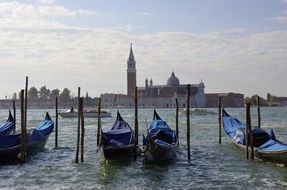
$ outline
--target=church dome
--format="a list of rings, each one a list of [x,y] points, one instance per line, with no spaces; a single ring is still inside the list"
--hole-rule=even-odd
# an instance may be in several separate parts
[[[168,87],[169,86],[177,86],[181,83],[179,83],[179,80],[175,75],[173,71],[171,75],[168,79],[167,82]]]

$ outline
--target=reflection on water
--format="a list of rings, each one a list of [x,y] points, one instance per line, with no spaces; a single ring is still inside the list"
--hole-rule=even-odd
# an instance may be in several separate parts
[[[50,138],[44,151],[30,158],[25,165],[0,165],[0,189],[64,189],[200,189],[204,188],[239,189],[285,189],[287,185],[287,175],[286,168],[270,163],[266,163],[259,160],[249,161],[245,159],[245,154],[231,144],[225,134],[222,134],[222,145],[218,144],[217,115],[199,116],[191,116],[191,160],[187,161],[186,128],[186,119],[185,115],[179,115],[179,135],[180,145],[176,161],[166,164],[156,164],[144,162],[143,157],[139,157],[137,161],[120,162],[114,161],[105,161],[99,152],[97,154],[96,139],[97,120],[90,118],[85,120],[85,163],[75,164],[75,159],[77,124],[77,120],[59,118],[59,148],[54,149],[54,133]],[[262,108],[262,128],[274,128],[277,139],[287,143],[287,108]],[[139,144],[141,145],[142,134],[146,133],[145,117],[150,124],[152,117],[153,109],[140,109],[139,114]],[[28,127],[33,128],[44,118],[46,110],[28,110]],[[167,121],[171,128],[175,128],[175,109],[159,109],[158,113]],[[123,117],[133,128],[134,125],[134,109],[122,109],[121,113]],[[244,108],[227,108],[227,112],[244,121],[245,117]],[[112,125],[116,116],[116,110],[112,110],[113,117],[102,119],[103,129],[108,130]],[[0,110],[0,122],[4,122],[8,115],[8,110]],[[252,124],[257,124],[256,111],[255,107],[252,111]],[[55,114],[54,110],[49,110],[51,117]],[[18,112],[17,124],[19,128],[20,118]],[[217,112],[216,109],[209,110]]]

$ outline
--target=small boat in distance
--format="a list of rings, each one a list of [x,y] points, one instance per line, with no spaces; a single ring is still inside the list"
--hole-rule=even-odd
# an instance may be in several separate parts
[[[260,159],[268,162],[272,162],[287,165],[287,145],[277,140],[272,129],[266,131],[260,128],[254,127],[251,132],[253,140],[254,150],[254,156]],[[246,150],[245,139],[246,139],[245,134],[246,126],[242,122],[235,118],[230,115],[223,109],[222,114],[222,120],[223,128],[226,133],[232,142],[234,144],[241,150]]]
[[[75,112],[72,106],[71,109],[68,110],[63,112],[59,112],[59,115],[63,118],[74,118],[78,117],[78,113],[76,110]],[[98,111],[96,110],[88,110],[90,111],[85,110],[83,111],[84,117],[95,118],[99,117],[98,116]],[[101,111],[100,117],[102,118],[111,117],[111,113],[110,113],[106,111]]]
[[[12,133],[15,127],[15,120],[11,113],[10,109],[9,111],[9,116],[7,120],[4,124],[0,126],[0,135],[8,135]]]
[[[190,114],[195,115],[215,115],[218,113],[211,111],[210,111],[206,109],[199,108],[195,108],[190,110]],[[181,113],[185,114],[187,113],[187,109],[185,108],[181,110]]]
[[[176,157],[176,153],[179,145],[177,135],[176,137],[176,132],[170,128],[166,122],[162,120],[155,110],[154,111],[154,115],[153,120],[147,132],[148,134],[145,136],[143,136],[143,152],[145,155],[145,159],[148,161],[157,162],[174,160]]]

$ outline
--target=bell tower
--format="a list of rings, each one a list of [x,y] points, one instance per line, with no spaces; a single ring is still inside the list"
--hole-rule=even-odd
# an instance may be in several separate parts
[[[136,62],[134,58],[132,47],[132,42],[130,45],[130,52],[129,57],[127,61],[127,95],[130,97],[134,95],[135,94],[136,80]]]

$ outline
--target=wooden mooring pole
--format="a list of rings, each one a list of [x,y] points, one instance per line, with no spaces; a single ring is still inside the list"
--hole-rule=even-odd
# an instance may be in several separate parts
[[[25,99],[24,106],[24,118],[25,128],[26,130],[27,124],[27,101],[28,87],[28,76],[26,76],[26,81],[25,90],[25,94],[24,101]]]
[[[15,123],[14,122],[14,127],[13,131],[15,134],[16,128],[16,122],[17,124],[16,115],[16,109],[15,100],[13,100],[13,115]]]
[[[246,103],[246,122],[245,137],[246,153],[246,159],[249,159],[249,154],[250,138],[250,134],[249,136],[250,130],[249,132],[250,128],[250,124],[249,126],[250,120],[250,103],[248,103],[250,102]]]
[[[77,140],[76,155],[75,162],[78,163],[79,156],[80,142],[80,87],[78,87],[78,96],[77,98],[78,102],[77,100],[78,107],[77,112],[78,110],[78,118],[77,133]]]
[[[178,118],[179,107],[178,104],[178,99],[177,98],[175,99],[176,105],[176,136],[178,140],[179,143],[179,133]]]
[[[187,87],[187,105],[186,109],[187,109],[186,115],[187,119],[187,130],[186,134],[187,142],[188,160],[190,160],[190,84],[188,84]]]
[[[258,122],[258,128],[261,128],[261,120],[260,107],[260,98],[261,97],[257,96],[257,108]]]
[[[220,96],[218,96],[218,141],[220,145],[221,143],[221,136],[222,120],[222,97]]]
[[[137,91],[137,87],[135,87],[135,95],[134,99],[135,107],[135,140],[134,155],[134,160],[138,159],[137,158],[137,154],[138,140],[138,98]]]
[[[248,132],[248,144],[249,144],[248,146],[250,147],[251,153],[250,157],[252,161],[254,158],[254,151],[253,142],[252,131],[251,120],[250,107],[250,103],[247,103],[246,110],[246,129]]]
[[[21,163],[25,163],[26,151],[26,145],[25,147],[26,141],[26,133],[25,118],[24,101],[24,90],[21,90],[21,96],[20,94],[21,102],[21,110],[20,108],[21,112],[21,148],[20,159]]]
[[[135,87],[135,143],[137,147],[138,144],[138,100],[137,91],[137,87]]]
[[[98,98],[98,120],[97,135],[97,144],[98,148],[100,144],[100,140],[101,126],[101,115],[100,117],[101,109],[101,98]]]
[[[56,97],[55,100],[55,148],[59,147],[58,146],[58,97]]]
[[[84,120],[83,105],[83,97],[81,97],[80,100],[80,110],[81,126],[81,162],[84,162],[84,133],[85,135]]]

